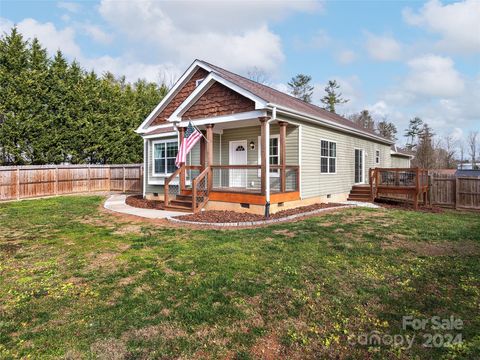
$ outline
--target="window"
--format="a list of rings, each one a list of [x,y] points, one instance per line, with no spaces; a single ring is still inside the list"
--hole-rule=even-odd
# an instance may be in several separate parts
[[[178,151],[178,144],[176,140],[169,141],[159,141],[153,143],[153,175],[164,175],[173,173],[176,169],[175,162]]]
[[[336,173],[336,143],[331,141],[321,140],[321,148],[320,167],[321,173]]]
[[[199,79],[195,81],[195,86],[198,87],[204,79],[202,78],[203,79]]]
[[[270,138],[270,142],[269,146],[270,150],[269,155],[269,161],[270,165],[272,165],[276,166],[280,164],[280,158],[279,139],[279,135],[272,135]],[[261,137],[258,137],[258,164],[261,164]],[[274,176],[279,176],[279,169],[270,169],[270,173]],[[260,169],[259,171],[259,177],[260,175]]]
[[[376,164],[380,164],[380,152],[381,151],[377,150],[375,152],[375,162]]]

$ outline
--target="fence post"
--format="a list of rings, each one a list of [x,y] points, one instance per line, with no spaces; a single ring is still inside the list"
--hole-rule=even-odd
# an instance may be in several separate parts
[[[87,189],[89,193],[91,190],[91,179],[90,168],[90,164],[88,164],[87,167],[87,179],[88,183],[87,184],[88,188]]]
[[[57,165],[54,169],[54,181],[55,179],[54,186],[54,191],[55,195],[58,195],[59,191],[59,174],[58,167]]]
[[[17,168],[16,175],[16,196],[17,200],[20,199],[20,168]]]
[[[123,191],[121,192],[125,193],[126,191],[126,183],[125,170],[125,166],[123,166]]]
[[[111,165],[106,165],[107,167],[107,178],[108,184],[107,191],[110,192],[111,192]]]
[[[459,181],[460,181],[458,177],[456,177],[455,180],[455,189],[454,204],[454,208],[457,209],[458,209],[459,197]]]

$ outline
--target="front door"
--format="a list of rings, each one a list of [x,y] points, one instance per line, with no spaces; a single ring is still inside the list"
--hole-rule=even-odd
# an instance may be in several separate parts
[[[356,184],[363,183],[364,183],[364,154],[363,149],[355,149],[355,177],[354,181]]]
[[[247,140],[242,140],[238,141],[230,141],[229,146],[229,165],[247,165]],[[247,186],[247,169],[230,169],[229,174],[229,187],[246,188]]]

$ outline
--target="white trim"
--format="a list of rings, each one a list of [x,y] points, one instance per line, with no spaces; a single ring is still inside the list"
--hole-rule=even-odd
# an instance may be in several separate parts
[[[157,140],[151,141],[151,145],[152,147],[151,151],[152,159],[152,172],[151,176],[154,177],[167,177],[171,175],[171,173],[155,173],[155,160],[154,156],[155,150],[155,146],[156,144],[165,143],[165,144],[170,143],[177,143],[177,148],[179,145],[178,138],[176,139],[171,139]],[[165,154],[166,156],[167,149],[165,145]],[[167,172],[167,164],[165,164],[165,169]],[[165,159],[167,158],[165,155]]]
[[[146,195],[146,189],[149,175],[148,172],[148,140],[144,138],[143,141],[144,141],[143,166],[143,184],[142,195],[144,199]]]
[[[271,108],[272,107],[277,107],[281,110],[276,110],[288,116],[299,118],[302,120],[310,122],[318,125],[319,124],[335,129],[354,134],[374,140],[383,143],[391,145],[393,144],[393,142],[376,135],[370,134],[360,130],[354,129],[320,117],[314,116],[291,109],[287,107],[280,106],[272,103],[266,105]]]
[[[255,95],[247,91],[233,83],[223,78],[212,72],[202,82],[177,108],[171,115],[167,120],[171,122],[180,121],[182,116],[211,86],[216,82],[220,83],[236,92],[245,97],[255,102],[255,109],[260,109],[265,108],[267,103],[262,99]]]
[[[364,148],[354,147],[354,184],[357,185],[365,184],[365,164],[365,152]],[[356,166],[355,162],[356,160],[356,156],[355,151],[358,150],[362,151],[362,181],[360,182],[355,182],[355,176]]]
[[[173,132],[163,133],[148,135],[143,135],[142,137],[145,139],[150,139],[166,137],[176,136],[178,132],[174,131]]]
[[[190,121],[197,126],[209,124],[214,124],[227,123],[236,121],[257,119],[259,117],[267,115],[265,110],[257,110],[253,111],[245,112],[233,114],[220,116],[205,118],[193,120],[188,120],[182,121],[176,126],[183,126],[183,127],[187,126]]]
[[[299,187],[300,199],[303,199],[304,197],[302,190],[302,178],[301,174],[302,170],[302,139],[303,141],[302,134],[302,125],[298,125],[298,129],[299,133],[298,138],[298,160],[299,170],[297,176],[299,176]]]
[[[337,145],[337,141],[329,140],[325,138],[320,138],[320,152],[319,156],[320,164],[320,175],[333,175],[337,174],[338,160],[337,151],[338,153]],[[329,154],[326,158],[328,159],[333,158],[335,159],[335,172],[330,172],[330,163],[331,162],[327,161],[327,168],[328,172],[325,172],[327,173],[321,171],[321,161],[322,157],[326,157],[321,155],[323,154],[321,153],[322,149],[321,142],[324,141],[328,142],[328,153],[330,153],[330,143],[335,143],[335,157],[331,157]]]
[[[200,78],[202,79],[197,79],[195,82],[195,87],[198,87],[205,78]]]
[[[280,144],[280,135],[278,134],[272,134],[274,135],[270,135],[270,139],[276,138],[277,139],[278,147],[278,165],[282,164],[281,163]],[[257,161],[257,165],[261,165],[261,136],[258,136],[258,140]],[[270,175],[272,177],[280,177],[280,172],[278,168],[275,172],[271,172]],[[258,170],[258,177],[261,177],[261,170]],[[267,156],[269,161],[270,155],[268,152]],[[269,144],[269,148],[268,151],[270,149],[270,145]]]

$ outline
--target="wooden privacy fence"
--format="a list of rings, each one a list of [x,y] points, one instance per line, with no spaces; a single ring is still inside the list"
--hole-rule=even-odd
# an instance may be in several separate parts
[[[142,192],[143,164],[123,164],[121,165],[65,165],[15,166],[0,167],[0,200],[11,200],[56,195],[90,192],[112,191],[131,192]]]
[[[466,177],[445,176],[439,177],[434,175],[430,177],[430,200],[432,205],[461,209],[480,210],[480,178]]]

